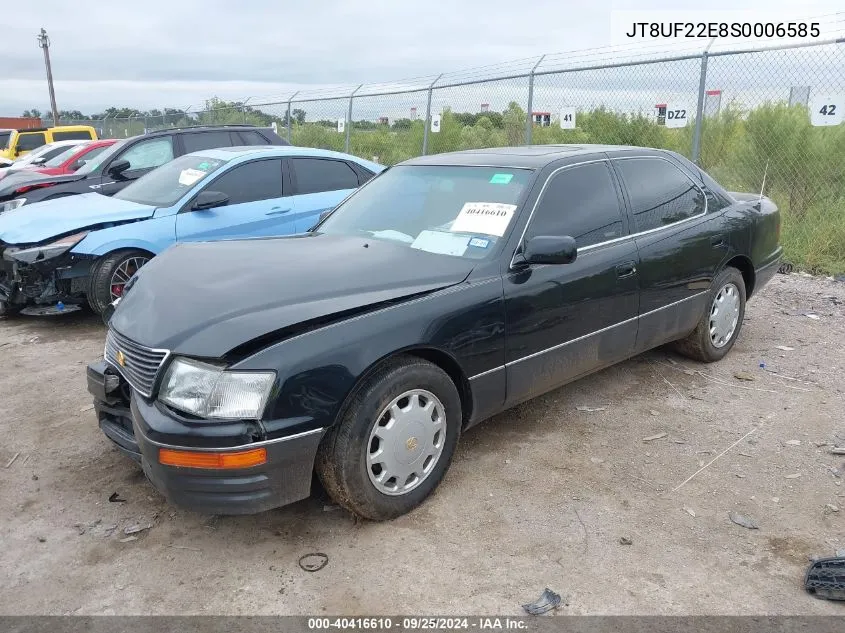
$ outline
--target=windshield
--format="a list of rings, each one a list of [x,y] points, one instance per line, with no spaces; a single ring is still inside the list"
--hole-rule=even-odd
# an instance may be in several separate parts
[[[0,149],[8,149],[8,142],[11,136],[12,132],[10,129],[5,131],[0,131]]]
[[[100,165],[109,160],[126,145],[127,140],[125,139],[115,143],[98,155],[95,159],[87,161],[76,173],[79,174],[88,174],[96,170]]]
[[[52,168],[61,166],[68,159],[83,148],[87,144],[82,144],[78,146],[69,146],[63,151],[44,163],[43,166]]]
[[[176,159],[153,170],[114,195],[115,198],[152,206],[161,207],[169,206],[175,203],[198,183],[225,164],[225,161],[195,154],[190,154]]]
[[[523,194],[532,177],[532,171],[523,169],[459,166],[407,166],[393,167],[373,180],[348,199],[317,228],[319,233],[368,235],[374,238],[396,242],[428,252],[478,259],[486,257],[511,226]]]

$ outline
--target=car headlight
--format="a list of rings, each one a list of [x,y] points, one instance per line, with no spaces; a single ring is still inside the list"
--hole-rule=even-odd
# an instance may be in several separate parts
[[[16,209],[22,206],[26,203],[26,198],[16,198],[0,204],[0,213],[2,213]]]
[[[52,258],[63,254],[72,248],[87,236],[88,230],[67,236],[46,245],[26,248],[10,252],[9,256],[17,260],[28,263]]]
[[[245,372],[231,371],[222,367],[184,358],[176,358],[171,363],[165,375],[159,395],[160,401],[176,409],[202,418],[221,419],[260,419],[262,415],[275,380],[275,372]]]

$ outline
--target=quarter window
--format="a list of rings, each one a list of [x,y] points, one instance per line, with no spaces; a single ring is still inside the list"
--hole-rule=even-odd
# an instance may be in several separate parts
[[[526,237],[545,235],[574,237],[579,248],[618,238],[624,235],[621,209],[615,185],[606,162],[598,162],[565,169],[552,176],[547,184],[526,232]]]
[[[90,131],[84,130],[78,130],[76,131],[54,131],[52,135],[54,141],[69,140],[92,140],[93,137]]]
[[[139,142],[134,145],[121,155],[117,160],[127,160],[130,164],[129,170],[151,169],[173,160],[173,150],[172,137],[166,136]]]
[[[357,175],[351,167],[343,161],[335,160],[307,158],[292,158],[291,162],[296,180],[298,194],[304,194],[357,188],[359,184]]]
[[[207,187],[208,190],[219,191],[229,196],[229,205],[245,203],[282,197],[281,160],[261,160],[248,163],[235,167],[221,176]]]
[[[637,158],[616,161],[616,165],[623,178],[630,200],[636,232],[641,232],[666,226],[704,213],[706,206],[704,193],[678,168],[666,160],[655,158]]]

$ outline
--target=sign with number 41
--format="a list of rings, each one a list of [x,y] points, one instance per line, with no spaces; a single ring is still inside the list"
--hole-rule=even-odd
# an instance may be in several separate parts
[[[845,96],[841,95],[834,96],[823,96],[815,97],[811,100],[809,108],[811,121],[812,126],[831,126],[841,124],[845,118],[843,114],[845,110]]]

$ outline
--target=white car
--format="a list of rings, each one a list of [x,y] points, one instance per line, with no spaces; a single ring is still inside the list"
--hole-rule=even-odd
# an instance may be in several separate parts
[[[12,171],[26,168],[32,166],[39,165],[64,152],[85,142],[85,140],[65,140],[46,144],[13,161],[4,158],[0,158],[0,168],[4,168],[8,171]]]

